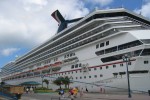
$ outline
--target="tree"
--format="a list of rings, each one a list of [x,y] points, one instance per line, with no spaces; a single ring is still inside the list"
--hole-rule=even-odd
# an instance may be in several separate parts
[[[48,89],[49,81],[46,79],[44,79],[43,82],[45,82],[47,86],[47,90]]]
[[[61,89],[61,85],[63,85],[64,83],[66,89],[68,84],[68,89],[71,82],[72,83],[69,77],[68,76],[64,77],[59,77],[55,80],[52,82],[55,84],[59,86],[60,86],[60,90]]]
[[[65,78],[64,76],[63,82],[65,85],[65,87],[66,89],[68,84],[68,90],[69,88],[70,83],[72,83],[69,77],[67,75]]]
[[[61,88],[62,83],[63,85],[63,77],[58,77],[57,79],[53,81],[53,83],[59,86],[60,86],[60,90]]]

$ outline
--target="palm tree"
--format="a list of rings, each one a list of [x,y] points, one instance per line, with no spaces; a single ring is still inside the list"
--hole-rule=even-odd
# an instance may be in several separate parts
[[[44,79],[43,82],[45,82],[47,86],[47,90],[48,89],[49,81],[46,79]]]
[[[57,79],[53,81],[53,83],[59,86],[60,86],[60,90],[61,88],[62,83],[63,85],[63,77],[58,77]]]
[[[68,84],[68,89],[71,82],[72,83],[69,77],[67,76],[65,77],[59,77],[55,80],[52,82],[55,84],[59,86],[60,86],[60,90],[61,89],[61,85],[64,84],[66,89]]]
[[[68,84],[68,90],[69,88],[70,83],[72,83],[69,77],[67,76],[65,77],[64,78],[63,82],[65,85],[65,87],[66,89]]]

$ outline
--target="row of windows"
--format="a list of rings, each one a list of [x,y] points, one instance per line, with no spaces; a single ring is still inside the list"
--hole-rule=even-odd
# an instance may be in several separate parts
[[[25,75],[14,77],[6,80],[10,80],[17,79],[22,77],[23,78],[27,77],[36,76],[41,74],[41,72],[36,72],[32,73],[28,73]],[[61,76],[62,75],[73,74],[74,72],[77,73],[79,72],[82,73],[82,70],[78,70],[80,71],[65,72],[57,74],[53,74],[53,76]],[[44,70],[43,69],[42,74],[47,74],[51,71],[49,70]],[[72,68],[76,68],[78,67],[76,66],[81,67],[81,62],[80,64],[72,65]],[[150,62],[146,60],[145,62],[144,60],[144,64],[148,64]],[[122,63],[121,62],[120,67],[123,67],[125,65]],[[131,65],[133,63],[129,62],[128,61],[128,65]],[[113,68],[117,68],[116,67],[115,63],[113,66],[112,64]],[[90,72],[92,68],[88,68],[88,69]],[[106,69],[110,68],[108,67],[110,66],[106,66]],[[100,70],[104,69],[102,68],[104,67],[100,67]],[[96,70],[99,68],[94,68],[92,69]],[[103,77],[102,73],[101,75],[100,73],[100,77]],[[94,75],[95,79],[97,76],[98,75]],[[114,75],[116,75],[115,72]],[[83,77],[86,78],[86,76]],[[91,78],[91,76],[88,77]],[[76,79],[78,79],[77,76]],[[82,77],[79,78],[82,79]],[[120,72],[120,74],[121,74],[121,73]]]
[[[96,55],[101,55],[113,52],[125,49],[136,46],[143,44],[138,40],[136,41],[135,41],[127,43],[120,45],[116,46],[103,50],[95,52]]]
[[[104,47],[106,44],[106,46],[109,45],[109,41],[107,41],[96,45],[96,49],[98,49],[100,47]]]
[[[97,78],[98,78],[98,75],[94,75],[93,77],[91,76],[86,77],[88,76],[81,77],[83,76],[77,77],[74,78],[76,79],[80,79],[85,78],[83,79],[90,78],[94,78],[92,77]],[[101,75],[100,73],[99,77],[103,77],[102,73]],[[73,78],[72,77],[72,79],[73,79]]]
[[[75,53],[72,53],[64,55],[64,58],[66,58],[70,57],[75,56]]]
[[[57,56],[55,59],[54,57],[54,62],[59,60],[58,59]]]
[[[139,54],[140,54],[142,50],[135,50],[137,51],[129,52],[122,54],[111,56],[103,58],[101,58],[101,61],[104,62],[109,62],[119,60],[121,60],[124,55],[127,54],[131,57],[139,56]]]
[[[42,73],[40,72],[35,72],[29,73],[28,72],[27,77],[41,75],[39,74],[49,74],[50,72],[50,70],[43,70]],[[58,76],[70,74],[81,72],[79,73],[83,73],[82,72],[81,68],[79,71],[65,72],[57,74],[53,74],[53,76]],[[81,62],[80,64],[72,65],[72,68],[76,68],[78,67],[76,66],[81,67]],[[88,71],[91,71],[92,69],[96,71],[98,68],[88,68]],[[117,68],[116,67],[115,63],[113,66],[112,64],[113,68]],[[13,79],[21,78],[22,77],[20,76],[19,76]],[[131,65],[131,62],[128,62],[128,65]],[[120,66],[123,67],[123,63],[121,63]],[[109,69],[109,66],[106,66],[106,69]],[[101,70],[105,67],[101,67],[99,69]],[[22,76],[23,77],[25,77],[25,75]],[[83,70],[83,72],[84,72],[84,71]]]
[[[71,66],[71,69],[77,68],[82,66],[81,63],[80,64],[76,64]]]
[[[144,64],[148,64],[149,62],[148,61],[144,61]]]

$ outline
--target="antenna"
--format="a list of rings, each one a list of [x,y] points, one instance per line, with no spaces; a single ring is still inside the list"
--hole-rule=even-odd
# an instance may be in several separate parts
[[[141,8],[142,10],[142,7],[144,3],[143,2],[145,1],[141,0]],[[142,15],[142,11],[140,10],[140,13],[138,14]]]
[[[95,7],[95,11],[98,10],[98,7]]]
[[[121,8],[124,8],[123,1],[124,0],[121,0]]]

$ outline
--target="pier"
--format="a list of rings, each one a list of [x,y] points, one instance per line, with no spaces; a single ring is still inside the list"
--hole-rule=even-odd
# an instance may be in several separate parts
[[[92,93],[84,93],[83,97],[81,99],[78,93],[78,95],[76,99],[75,97],[74,100],[150,100],[150,96],[147,94],[132,94],[132,98],[128,98],[128,94],[127,93],[123,94],[108,94]],[[57,94],[59,93],[42,93],[38,94],[23,94],[22,98],[19,100],[72,100],[66,96],[68,96],[68,95],[66,92],[65,97],[66,98],[62,98]]]

